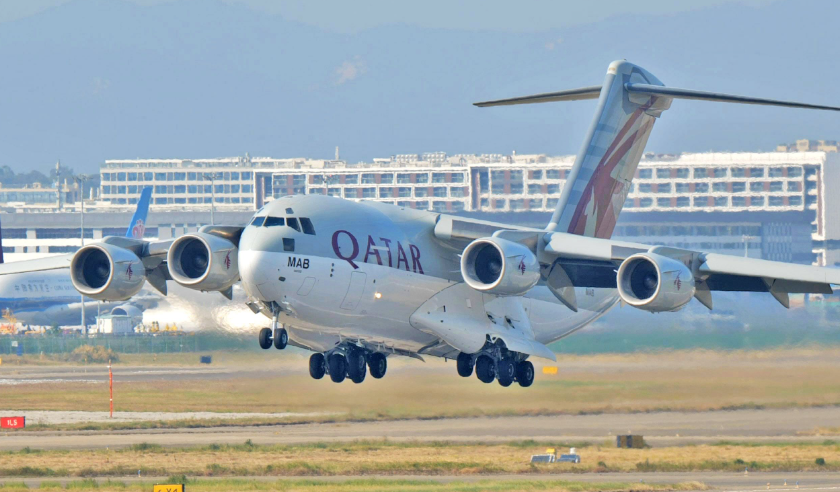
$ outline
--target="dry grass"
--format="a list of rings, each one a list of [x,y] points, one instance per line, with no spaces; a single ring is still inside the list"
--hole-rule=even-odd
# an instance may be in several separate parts
[[[425,418],[492,415],[542,415],[566,413],[639,412],[662,410],[702,410],[744,408],[775,408],[840,404],[840,379],[828,375],[840,373],[840,351],[832,349],[755,352],[718,352],[698,351],[643,354],[563,357],[558,375],[538,374],[533,388],[486,386],[473,377],[466,379],[456,376],[454,363],[434,360],[425,363],[397,358],[390,359],[389,374],[382,380],[369,379],[359,386],[348,381],[338,385],[327,380],[312,381],[306,373],[306,356],[268,351],[250,354],[247,364],[237,355],[219,355],[219,363],[210,368],[262,368],[262,373],[233,374],[218,378],[139,382],[120,382],[120,368],[115,369],[115,410],[121,411],[318,412],[340,412],[353,419]],[[108,390],[104,377],[102,383],[24,384],[3,389],[3,407],[21,410],[108,410]],[[131,356],[125,356],[126,363],[131,364]]]
[[[708,490],[706,486],[697,482],[673,484],[638,484],[606,482],[594,483],[563,481],[494,480],[490,479],[472,482],[461,482],[455,481],[443,483],[419,480],[357,479],[342,481],[295,480],[263,481],[233,479],[224,480],[190,480],[187,487],[191,491],[209,492],[230,491],[297,491],[301,490],[315,492],[327,491],[348,492],[380,492],[398,490],[412,492],[467,492],[490,491],[503,492],[530,491],[565,492],[589,492],[602,491],[606,492],[639,491],[687,491]],[[68,484],[67,489],[78,490],[96,490],[101,492],[124,491],[145,492],[152,489],[151,484],[141,483],[128,484],[117,481],[109,481],[96,484],[91,481],[75,481]],[[43,482],[39,489],[48,491],[65,490],[59,483]],[[29,490],[24,484],[10,484],[2,490],[13,492]]]
[[[531,465],[529,461],[530,455],[544,453],[547,443],[526,442],[502,444],[400,443],[385,441],[361,441],[352,443],[281,446],[241,445],[216,445],[177,449],[163,448],[157,445],[139,445],[119,450],[18,451],[0,453],[0,477],[44,476],[109,477],[136,475],[139,469],[143,475],[231,476],[455,475],[518,474],[654,471],[743,471],[745,467],[755,471],[840,471],[840,448],[837,444],[761,446],[729,444],[626,450],[604,445],[577,445],[583,462],[577,465],[566,463]],[[817,458],[824,458],[826,465],[816,465]]]

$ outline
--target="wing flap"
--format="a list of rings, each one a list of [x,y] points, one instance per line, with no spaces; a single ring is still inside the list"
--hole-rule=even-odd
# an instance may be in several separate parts
[[[711,253],[703,254],[703,263],[699,268],[699,273],[734,275],[761,278],[769,278],[804,283],[827,284],[840,284],[840,269],[835,269],[806,265],[802,265]]]

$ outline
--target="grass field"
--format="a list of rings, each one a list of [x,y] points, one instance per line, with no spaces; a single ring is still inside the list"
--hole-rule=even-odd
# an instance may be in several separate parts
[[[262,446],[248,442],[238,445],[215,445],[173,449],[151,444],[143,444],[117,450],[79,450],[55,451],[29,450],[0,453],[0,477],[113,477],[136,476],[139,470],[143,476],[183,475],[191,477],[408,475],[471,475],[665,471],[669,472],[710,471],[840,471],[840,444],[836,441],[813,444],[754,445],[733,443],[640,449],[618,449],[611,443],[592,444],[573,443],[582,459],[581,463],[530,464],[530,455],[544,453],[547,446],[556,447],[564,453],[569,444],[541,443],[532,441],[491,444],[396,442],[378,440],[347,443],[319,443],[306,445]]]
[[[508,387],[482,384],[473,377],[464,379],[456,376],[454,363],[432,360],[426,363],[391,357],[389,372],[382,381],[370,378],[359,386],[348,381],[338,385],[327,380],[313,381],[306,372],[306,357],[299,353],[279,353],[273,350],[255,354],[219,353],[211,369],[245,370],[251,373],[233,373],[218,379],[166,380],[139,382],[120,382],[120,366],[115,367],[115,411],[319,412],[341,412],[341,419],[381,419],[497,415],[537,415],[609,412],[643,412],[661,410],[699,410],[749,408],[775,408],[840,404],[840,355],[840,349],[801,349],[780,351],[736,352],[692,351],[560,357],[558,375],[540,374],[542,362],[538,361],[537,380],[532,388]],[[24,410],[68,410],[103,411],[108,409],[108,387],[104,376],[101,383],[72,383],[22,384],[3,388],[3,408]],[[201,425],[197,423],[142,424],[163,427]],[[2,365],[0,373],[16,371],[13,366]],[[174,364],[174,353],[159,363]],[[135,362],[146,362],[149,355],[140,355]],[[321,417],[307,420],[333,420],[337,417]],[[117,428],[128,428],[127,424],[117,424]]]
[[[297,491],[318,492],[325,491],[348,492],[375,492],[399,490],[410,492],[476,492],[483,491],[502,492],[533,491],[556,492],[594,492],[707,490],[705,486],[699,483],[657,484],[647,484],[611,482],[589,483],[557,480],[551,481],[506,480],[502,481],[490,479],[472,482],[449,482],[441,483],[418,480],[361,479],[341,481],[296,480],[262,481],[235,479],[221,480],[189,480],[186,485],[190,491],[211,492],[234,491]],[[99,483],[92,480],[82,480],[69,482],[65,488],[58,482],[42,482],[38,490],[52,491],[59,490],[74,490],[78,491],[93,490],[102,492],[121,491],[129,491],[146,492],[152,489],[152,483],[127,483],[116,480]],[[0,489],[10,492],[29,490],[23,483],[10,483]],[[173,484],[179,477],[173,477]]]

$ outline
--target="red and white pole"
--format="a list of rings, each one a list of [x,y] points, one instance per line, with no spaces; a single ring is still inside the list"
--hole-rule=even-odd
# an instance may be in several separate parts
[[[113,418],[113,378],[111,366],[111,361],[109,358],[109,363],[108,367],[109,371],[109,382],[110,402],[110,418]]]

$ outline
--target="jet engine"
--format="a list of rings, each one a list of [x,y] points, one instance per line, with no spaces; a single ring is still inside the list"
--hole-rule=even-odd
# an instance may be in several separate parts
[[[238,247],[228,240],[208,233],[197,232],[179,237],[173,242],[168,251],[167,261],[170,277],[181,285],[192,289],[204,291],[223,291],[229,288],[239,279],[238,262]]]
[[[81,294],[100,301],[119,301],[127,299],[138,293],[143,286],[145,279],[145,268],[138,256],[128,249],[105,243],[98,243],[83,247],[74,254],[70,266],[70,274],[73,285]]]
[[[522,244],[495,237],[488,237],[475,240],[466,247],[461,257],[461,273],[467,285],[479,291],[505,296],[518,296],[523,295],[536,285],[540,278],[539,264],[537,258],[531,250]]]
[[[619,295],[624,302],[637,308],[651,312],[677,311],[691,300],[695,292],[695,285],[694,278],[691,272],[685,265],[678,261],[655,253],[637,253],[624,260],[618,269],[617,278],[617,284]]]
[[[134,305],[128,304],[123,304],[112,309],[110,313],[113,315],[128,316],[136,318],[138,317],[142,317],[142,310]]]

